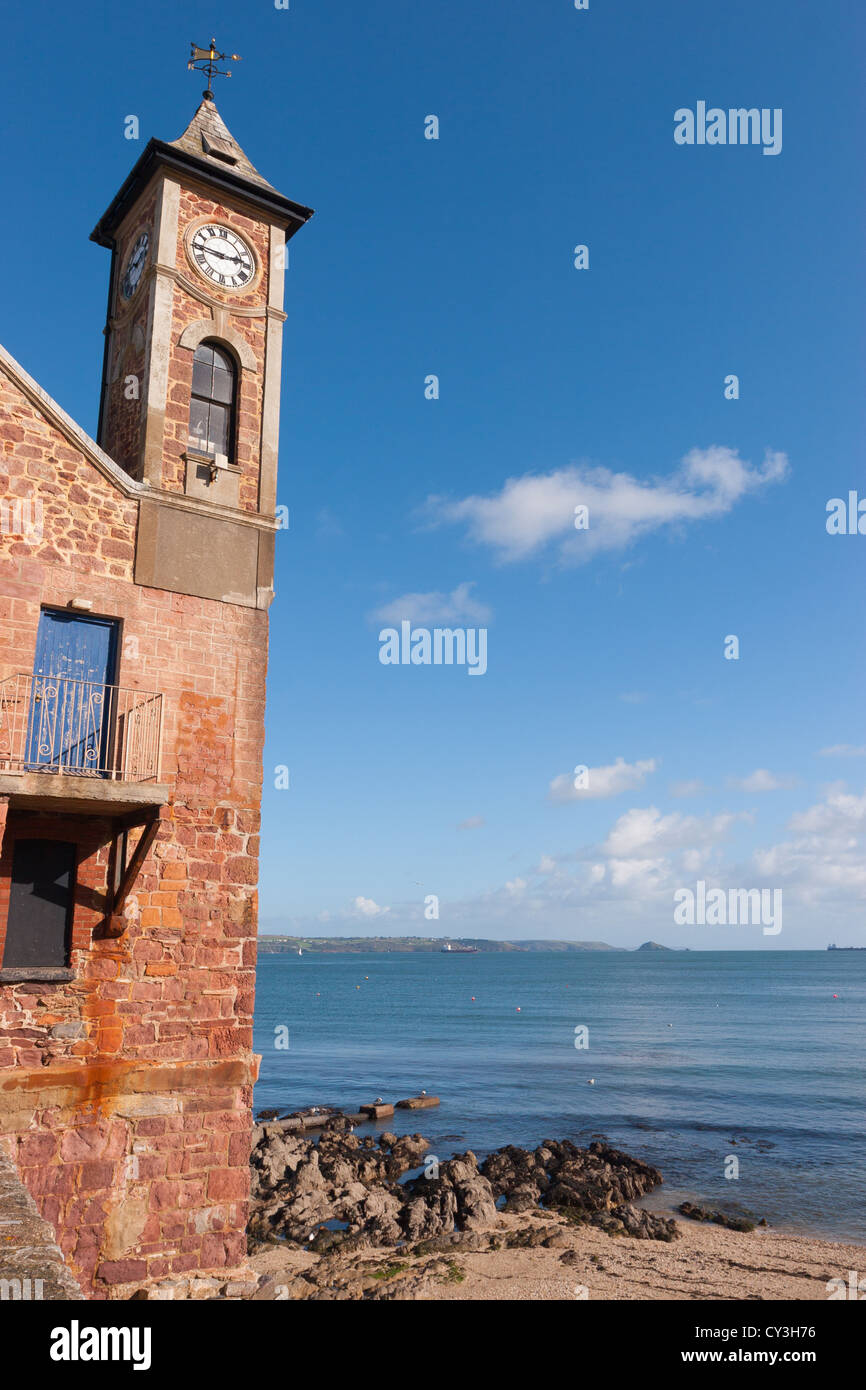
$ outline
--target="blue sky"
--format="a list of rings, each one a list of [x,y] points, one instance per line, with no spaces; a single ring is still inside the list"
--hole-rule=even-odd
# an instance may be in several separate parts
[[[263,927],[307,932],[541,936],[734,948],[863,943],[866,734],[863,713],[863,537],[826,534],[826,501],[866,487],[863,465],[862,99],[853,57],[865,28],[854,4],[767,0],[712,5],[686,0],[595,0],[581,13],[565,0],[405,3],[292,0],[290,10],[214,3],[53,10],[19,9],[6,15],[3,84],[6,193],[20,215],[4,218],[3,342],[90,433],[96,429],[108,258],[87,236],[150,135],[174,140],[192,117],[203,82],[184,70],[189,41],[210,38],[244,56],[216,91],[220,113],[262,174],[317,214],[290,245],[279,496],[292,521],[280,538],[272,629],[261,886]],[[488,671],[475,679],[460,667],[381,665],[378,613],[488,630]],[[722,887],[782,889],[785,930],[674,925],[673,891],[701,879]],[[783,148],[677,146],[673,112],[697,104],[783,109]],[[572,505],[591,498],[589,531],[574,532]],[[569,795],[574,766],[590,768],[588,794]],[[140,116],[142,144],[123,140],[126,115]],[[740,637],[740,660],[723,659],[726,635]],[[425,895],[439,896],[439,920],[424,920]],[[589,246],[589,270],[574,269],[575,245]],[[724,399],[727,374],[739,375],[740,399]],[[423,138],[428,114],[440,118],[439,141]],[[289,790],[274,788],[275,766],[290,768]],[[424,399],[429,373],[440,377],[440,399]]]

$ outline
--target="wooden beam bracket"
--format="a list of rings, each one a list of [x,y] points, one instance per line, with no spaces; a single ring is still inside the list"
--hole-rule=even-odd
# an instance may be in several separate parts
[[[109,871],[110,897],[105,919],[104,936],[116,938],[124,934],[126,924],[122,910],[127,897],[142,867],[159,828],[159,809],[146,812],[133,812],[116,822],[116,834],[113,839]],[[142,833],[131,857],[127,863],[128,849],[128,831],[143,824]]]

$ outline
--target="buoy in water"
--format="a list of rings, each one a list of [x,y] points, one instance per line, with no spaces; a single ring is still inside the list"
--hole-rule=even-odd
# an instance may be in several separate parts
[[[476,997],[474,996],[471,997],[471,1002],[475,1002],[476,1001]]]

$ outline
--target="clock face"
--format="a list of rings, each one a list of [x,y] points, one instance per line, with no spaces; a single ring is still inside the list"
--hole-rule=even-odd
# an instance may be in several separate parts
[[[256,269],[254,256],[247,244],[237,233],[222,225],[215,223],[210,223],[197,228],[189,243],[189,254],[200,273],[213,284],[223,289],[241,289],[252,281]]]
[[[143,231],[136,240],[129,255],[121,284],[121,291],[124,298],[128,300],[132,297],[139,283],[147,258],[149,243],[149,235],[147,231]]]

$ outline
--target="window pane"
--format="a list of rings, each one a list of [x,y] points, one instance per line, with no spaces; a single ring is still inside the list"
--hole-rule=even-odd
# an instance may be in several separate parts
[[[191,402],[189,432],[189,441],[190,445],[202,452],[207,452],[208,418],[208,402],[193,398]]]
[[[229,404],[231,403],[233,395],[233,375],[217,366],[213,373],[213,388],[211,393],[212,399]]]
[[[210,409],[209,432],[210,441],[209,452],[228,454],[228,407],[216,404],[211,404]]]
[[[194,354],[192,395],[190,405],[189,446],[204,454],[222,453],[228,455],[231,430],[231,410],[234,403],[236,376],[234,360],[229,353],[212,344],[204,343],[199,345]]]
[[[212,378],[212,367],[198,359],[196,354],[193,365],[192,391],[197,395],[207,397],[211,396]]]

